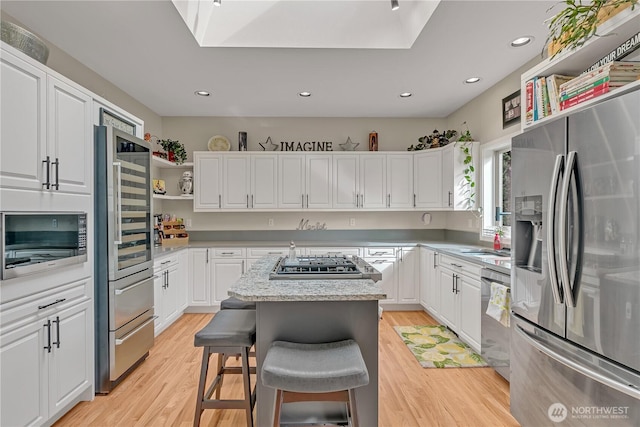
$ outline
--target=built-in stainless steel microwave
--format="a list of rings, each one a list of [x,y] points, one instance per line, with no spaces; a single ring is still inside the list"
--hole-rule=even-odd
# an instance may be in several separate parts
[[[0,280],[11,279],[73,264],[87,262],[87,214],[83,212],[0,212],[0,247],[2,254]]]

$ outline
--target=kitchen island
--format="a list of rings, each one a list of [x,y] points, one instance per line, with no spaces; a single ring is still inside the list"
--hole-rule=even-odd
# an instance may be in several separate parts
[[[341,279],[269,280],[269,274],[278,260],[279,256],[267,256],[258,261],[229,289],[229,295],[242,300],[256,302],[256,354],[258,378],[257,382],[256,425],[272,425],[275,400],[275,390],[262,385],[259,374],[268,349],[273,341],[280,340],[304,343],[316,343],[337,341],[352,338],[359,344],[370,378],[369,385],[356,389],[356,398],[360,424],[364,426],[378,426],[378,300],[387,298],[380,286],[369,279]],[[302,404],[297,403],[283,409],[282,422],[292,419],[318,422],[335,420],[344,410],[334,403],[319,403],[306,402]]]

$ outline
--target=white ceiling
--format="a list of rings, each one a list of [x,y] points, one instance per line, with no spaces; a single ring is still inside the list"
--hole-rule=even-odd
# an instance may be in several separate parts
[[[557,1],[467,1],[445,0],[440,3],[410,49],[200,47],[170,0],[124,1],[2,1],[0,6],[4,11],[120,88],[161,116],[316,117],[445,117],[533,58],[540,55],[547,34],[544,20],[555,12],[547,10]],[[508,42],[522,35],[535,36],[534,42],[523,48],[512,48]],[[389,20],[395,19],[389,0],[360,0],[387,3]],[[472,85],[462,83],[469,76],[479,76],[483,80]],[[333,20],[327,20],[324,26],[327,33],[336,31]],[[211,92],[211,97],[198,97],[193,94],[197,89]],[[312,91],[312,97],[302,98],[296,94],[302,91]],[[414,94],[409,98],[400,98],[399,93],[408,91]],[[223,0],[220,12],[228,4],[242,0]]]

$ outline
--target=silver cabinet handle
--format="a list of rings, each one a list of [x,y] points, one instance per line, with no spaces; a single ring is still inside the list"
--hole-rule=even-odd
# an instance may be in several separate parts
[[[56,319],[51,322],[55,324],[56,324],[56,341],[51,344],[56,345],[57,348],[60,348],[60,321],[59,316],[56,316]]]
[[[448,206],[451,207],[452,205],[451,199],[452,193],[451,191],[448,191]]]
[[[251,198],[251,208],[254,208],[254,196],[252,193]]]
[[[159,316],[153,316],[146,321],[141,325],[129,333],[121,339],[116,339],[115,341],[115,345],[121,345],[132,336],[145,327],[150,323],[154,321]]]
[[[416,207],[416,195],[414,192],[413,197],[413,207]]]
[[[306,194],[306,206],[308,209],[309,205],[309,196],[310,195]]]
[[[171,262],[172,262],[172,260],[169,260],[161,262],[162,265],[167,264]]]
[[[245,260],[242,260],[241,267],[242,274],[246,273],[245,272]]]
[[[51,353],[52,346],[51,343],[51,321],[49,320],[46,321],[48,322],[43,325],[46,329],[47,327],[47,336],[48,338],[47,345],[42,348],[47,349],[48,354],[49,353]]]
[[[55,184],[50,184],[57,190],[59,190],[59,160],[57,157],[53,163],[51,164],[56,166],[55,173]]]
[[[520,335],[530,344],[539,351],[551,358],[571,369],[584,375],[595,381],[614,389],[635,399],[640,399],[640,391],[633,385],[625,384],[604,375],[563,356],[542,343],[539,338],[523,329],[519,326],[516,326],[516,332]]]
[[[234,255],[234,252],[221,252],[221,255]]]
[[[433,267],[434,269],[437,268],[437,257],[438,253],[436,252],[434,252],[433,257]]]
[[[559,183],[561,174],[564,167],[564,155],[557,155],[553,173],[549,196],[547,224],[547,237],[546,241],[551,285],[553,297],[556,304],[563,304],[563,299],[560,293],[560,285],[558,279],[558,272],[555,255],[556,241],[555,227],[556,219],[555,213],[556,209],[556,203]]]
[[[209,250],[207,247],[206,252],[206,263],[209,263]]]
[[[304,208],[304,194],[301,194],[301,207]]]
[[[221,199],[221,194],[219,194],[219,208],[222,208]]]
[[[457,264],[455,263],[451,263],[451,265],[458,268],[462,268],[462,265]]]
[[[38,306],[38,309],[44,309],[62,302],[66,300],[66,298],[60,298],[62,299],[57,299],[57,300],[51,303],[44,305]]]
[[[42,162],[42,163],[46,163],[46,182],[42,183],[42,187],[46,187],[46,189],[50,189],[51,184],[50,181],[50,156],[47,156],[45,161],[44,159]]]
[[[390,194],[388,194],[387,197],[387,207],[390,207]]]
[[[247,193],[246,198],[246,208],[249,208],[249,196]]]

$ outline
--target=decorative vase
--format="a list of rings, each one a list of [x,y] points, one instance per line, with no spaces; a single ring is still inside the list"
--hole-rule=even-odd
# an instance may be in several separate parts
[[[188,171],[184,171],[182,176],[178,183],[178,187],[181,191],[183,196],[187,196],[193,194],[193,179],[192,172]]]
[[[369,151],[378,151],[378,136],[377,132],[374,131],[369,134]]]
[[[172,151],[168,151],[167,154],[167,160],[171,162],[175,162],[175,153]]]
[[[238,150],[241,151],[247,151],[247,132],[245,132],[241,131],[240,133],[239,131],[239,137],[238,142],[239,146]]]

